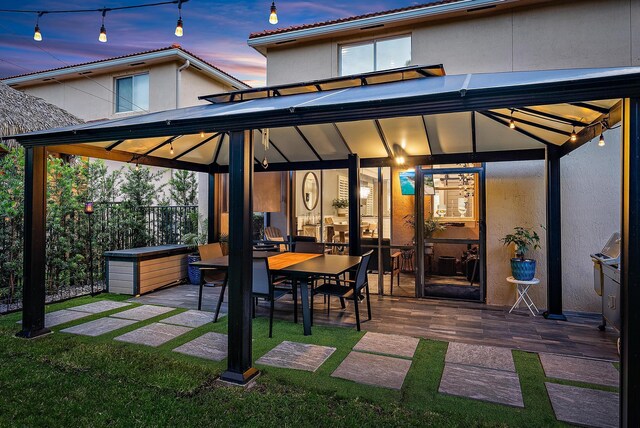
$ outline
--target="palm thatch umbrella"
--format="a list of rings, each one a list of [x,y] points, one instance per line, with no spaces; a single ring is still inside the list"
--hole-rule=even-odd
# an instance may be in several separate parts
[[[14,147],[17,143],[13,140],[8,140],[4,138],[11,135],[71,125],[80,123],[83,121],[61,108],[36,97],[14,89],[5,84],[0,81],[0,141],[4,142],[7,147]]]

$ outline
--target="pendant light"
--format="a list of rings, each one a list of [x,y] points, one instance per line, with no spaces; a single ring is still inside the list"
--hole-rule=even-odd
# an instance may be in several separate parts
[[[180,37],[184,36],[183,35],[183,23],[181,15],[181,8],[183,1],[184,0],[179,0],[178,3],[179,16],[176,27],[175,32],[175,36]]]
[[[102,9],[102,23],[98,40],[103,43],[107,43],[107,38],[106,29],[104,25],[104,22],[106,13],[106,9]]]
[[[570,141],[572,142],[576,142],[577,140],[577,135],[575,131],[575,127],[573,127],[570,137]]]
[[[509,123],[509,128],[513,130],[517,129],[516,128],[516,125],[514,120],[513,117],[513,110],[511,110],[511,115]]]
[[[39,12],[38,11],[36,24],[34,30],[34,35],[33,37],[35,41],[42,41],[42,35],[40,31],[39,24],[39,18],[45,13],[43,12]]]
[[[275,5],[275,1],[273,1],[270,10],[269,23],[273,25],[278,24],[277,9]]]

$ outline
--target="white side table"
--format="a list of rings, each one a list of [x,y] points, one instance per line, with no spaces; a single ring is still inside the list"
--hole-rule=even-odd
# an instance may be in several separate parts
[[[510,283],[516,284],[516,288],[519,296],[509,312],[510,313],[517,307],[518,307],[521,301],[525,303],[532,314],[534,316],[539,313],[538,309],[535,305],[533,301],[528,294],[529,288],[534,285],[538,285],[540,281],[537,277],[529,281],[523,281],[515,279],[513,276],[511,276],[505,279]],[[535,309],[535,313],[533,309]]]

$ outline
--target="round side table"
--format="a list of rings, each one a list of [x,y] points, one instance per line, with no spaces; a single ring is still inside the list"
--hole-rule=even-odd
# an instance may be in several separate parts
[[[509,312],[510,313],[517,307],[519,307],[520,302],[524,302],[534,317],[540,312],[528,294],[528,291],[531,286],[537,285],[541,282],[538,278],[534,278],[529,281],[523,281],[515,279],[512,275],[505,280],[508,282],[516,285],[516,289],[518,293],[518,298],[514,304],[511,308]]]

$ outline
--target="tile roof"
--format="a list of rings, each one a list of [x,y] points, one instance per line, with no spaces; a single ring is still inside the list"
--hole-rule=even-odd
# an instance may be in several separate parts
[[[74,64],[62,67],[36,71],[2,78],[0,80],[5,80],[39,74],[54,71],[56,71],[94,64],[98,64],[114,60],[133,57],[153,53],[177,49],[199,60],[233,80],[246,84],[239,79],[233,76],[190,52],[183,48],[178,44],[174,44],[170,46],[156,49],[113,57],[106,58],[98,60]]]
[[[460,2],[465,1],[466,0],[440,0],[427,3],[389,10],[354,16],[308,24],[297,25],[252,33],[249,35],[249,39],[254,39],[271,35],[285,33],[293,31],[313,28],[353,21],[390,14],[420,9],[422,8]]]

